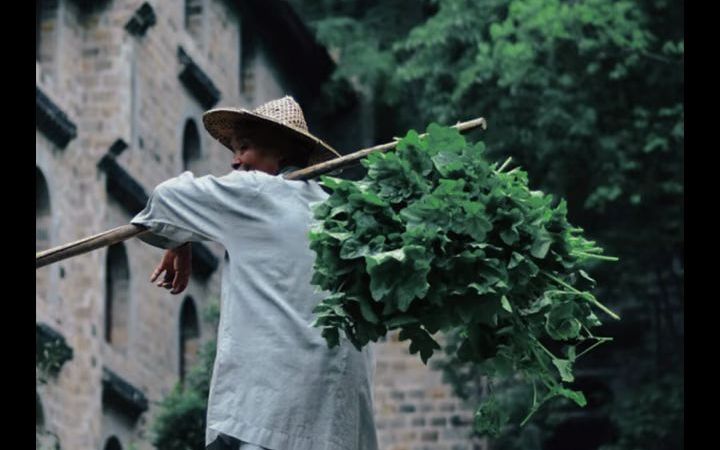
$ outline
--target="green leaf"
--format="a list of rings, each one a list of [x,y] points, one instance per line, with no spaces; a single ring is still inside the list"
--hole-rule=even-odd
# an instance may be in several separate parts
[[[363,202],[371,205],[384,207],[388,204],[384,201],[374,193],[370,191],[365,191],[365,192],[349,194],[351,195],[347,198],[352,202],[356,202],[360,203]]]
[[[321,333],[321,334],[326,341],[328,348],[332,348],[339,345],[339,331],[335,328],[324,328]]]
[[[567,340],[576,338],[579,334],[581,327],[581,323],[574,315],[575,308],[572,302],[564,302],[554,306],[546,315],[546,329],[548,333],[552,338],[560,340]]]
[[[434,352],[434,350],[440,350],[441,348],[439,344],[431,337],[429,333],[418,326],[407,326],[401,330],[398,336],[399,341],[403,341],[409,339],[411,341],[409,349],[410,353],[413,354],[419,352],[422,360],[425,365]]]
[[[581,277],[590,282],[591,286],[593,287],[597,285],[597,282],[584,271],[585,270],[579,269],[578,272],[579,273]]]
[[[534,241],[531,250],[531,254],[535,257],[541,259],[545,258],[552,242],[551,238],[545,234],[540,234]]]
[[[366,244],[362,244],[360,240],[356,238],[351,238],[344,241],[341,247],[339,254],[340,258],[348,260],[351,259],[360,258],[372,254],[376,254],[382,249],[385,242],[385,236],[377,236]]]
[[[442,149],[448,153],[461,153],[466,144],[465,138],[460,133],[457,129],[449,127],[442,126],[436,123],[430,123],[427,128],[427,136],[426,138],[428,150],[432,153],[436,153],[438,149]]]
[[[329,231],[325,231],[324,235],[327,236],[332,237],[332,238],[342,242],[353,236],[354,235],[350,232]]]
[[[525,258],[520,254],[516,252],[512,252],[512,254],[509,262],[507,267],[510,269],[517,267]]]
[[[587,405],[587,401],[583,393],[579,391],[575,391],[565,388],[560,387],[556,387],[552,390],[554,394],[562,396],[571,400],[581,407],[585,407]]]
[[[485,240],[487,232],[488,232],[492,229],[492,225],[486,216],[483,205],[479,203],[466,201],[462,203],[463,214],[456,220],[458,232],[467,234],[476,241],[481,242]]]
[[[345,180],[338,178],[324,175],[320,177],[320,184],[332,190],[350,189],[354,186],[351,181]]]
[[[451,175],[460,173],[464,166],[464,162],[460,154],[443,151],[431,158],[436,170],[444,177],[453,176]]]
[[[558,370],[560,374],[562,381],[567,382],[574,382],[574,377],[572,373],[572,362],[569,360],[552,358],[552,362]]]
[[[520,314],[525,315],[529,315],[536,314],[541,311],[545,310],[553,304],[553,300],[547,295],[543,295],[543,296],[531,302],[527,308],[520,309]]]
[[[508,312],[512,313],[512,309],[511,305],[506,296],[502,295],[501,300],[502,308],[504,309]]]
[[[491,283],[487,282],[481,283],[473,282],[468,285],[468,287],[472,288],[476,294],[481,295],[488,294],[496,292]]]
[[[370,289],[373,299],[377,301],[387,301],[395,305],[402,312],[406,311],[415,299],[424,297],[429,287],[427,277],[430,267],[430,260],[422,247],[410,245],[403,248],[365,256],[367,272],[370,276]]]
[[[381,323],[377,314],[374,312],[373,307],[369,300],[365,298],[359,298],[358,301],[360,308],[361,313],[363,318],[369,322],[375,324]]]
[[[500,231],[500,237],[504,243],[510,246],[514,245],[519,239],[519,234],[517,230],[513,228],[508,229],[504,229]]]

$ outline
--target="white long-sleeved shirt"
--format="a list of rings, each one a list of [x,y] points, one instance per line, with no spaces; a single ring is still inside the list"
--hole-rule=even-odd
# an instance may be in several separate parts
[[[157,185],[144,209],[131,222],[148,228],[153,232],[142,239],[154,246],[172,248],[189,241],[214,241],[224,245],[226,252],[222,272],[221,309],[217,348],[208,403],[206,446],[221,433],[273,450],[376,450],[378,446],[374,422],[372,387],[375,365],[374,349],[369,344],[359,353],[344,336],[339,346],[329,350],[318,329],[310,326],[314,318],[311,310],[323,297],[310,283],[315,255],[309,247],[308,233],[312,222],[311,203],[326,200],[327,195],[315,181],[295,181],[257,171],[234,171],[223,177],[207,176],[196,178],[189,172]]]

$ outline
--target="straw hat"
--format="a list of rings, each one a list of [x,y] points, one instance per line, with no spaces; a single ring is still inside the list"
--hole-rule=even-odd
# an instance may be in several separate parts
[[[284,133],[289,137],[294,139],[303,147],[309,151],[309,157],[308,166],[342,156],[336,150],[309,132],[301,107],[292,97],[286,96],[263,104],[251,111],[243,108],[218,108],[207,111],[203,116],[203,123],[208,132],[225,146],[231,150],[231,138],[240,126],[265,127]]]

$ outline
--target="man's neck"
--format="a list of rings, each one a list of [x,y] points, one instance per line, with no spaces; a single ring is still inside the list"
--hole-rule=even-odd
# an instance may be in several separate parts
[[[288,165],[289,166],[285,166],[279,170],[278,175],[282,175],[299,170],[300,170],[300,168],[296,166]]]

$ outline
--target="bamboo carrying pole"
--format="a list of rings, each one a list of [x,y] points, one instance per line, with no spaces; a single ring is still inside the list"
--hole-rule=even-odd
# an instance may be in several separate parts
[[[36,253],[36,269],[68,258],[89,252],[96,249],[112,245],[149,232],[143,227],[131,224],[126,224],[86,238]],[[353,165],[371,153],[376,152],[385,152],[395,147],[398,141],[394,141],[361,150],[290,173],[284,178],[294,180],[308,179]],[[466,132],[479,127],[486,129],[487,125],[484,118],[477,118],[466,122],[460,122],[452,126],[462,132]]]

